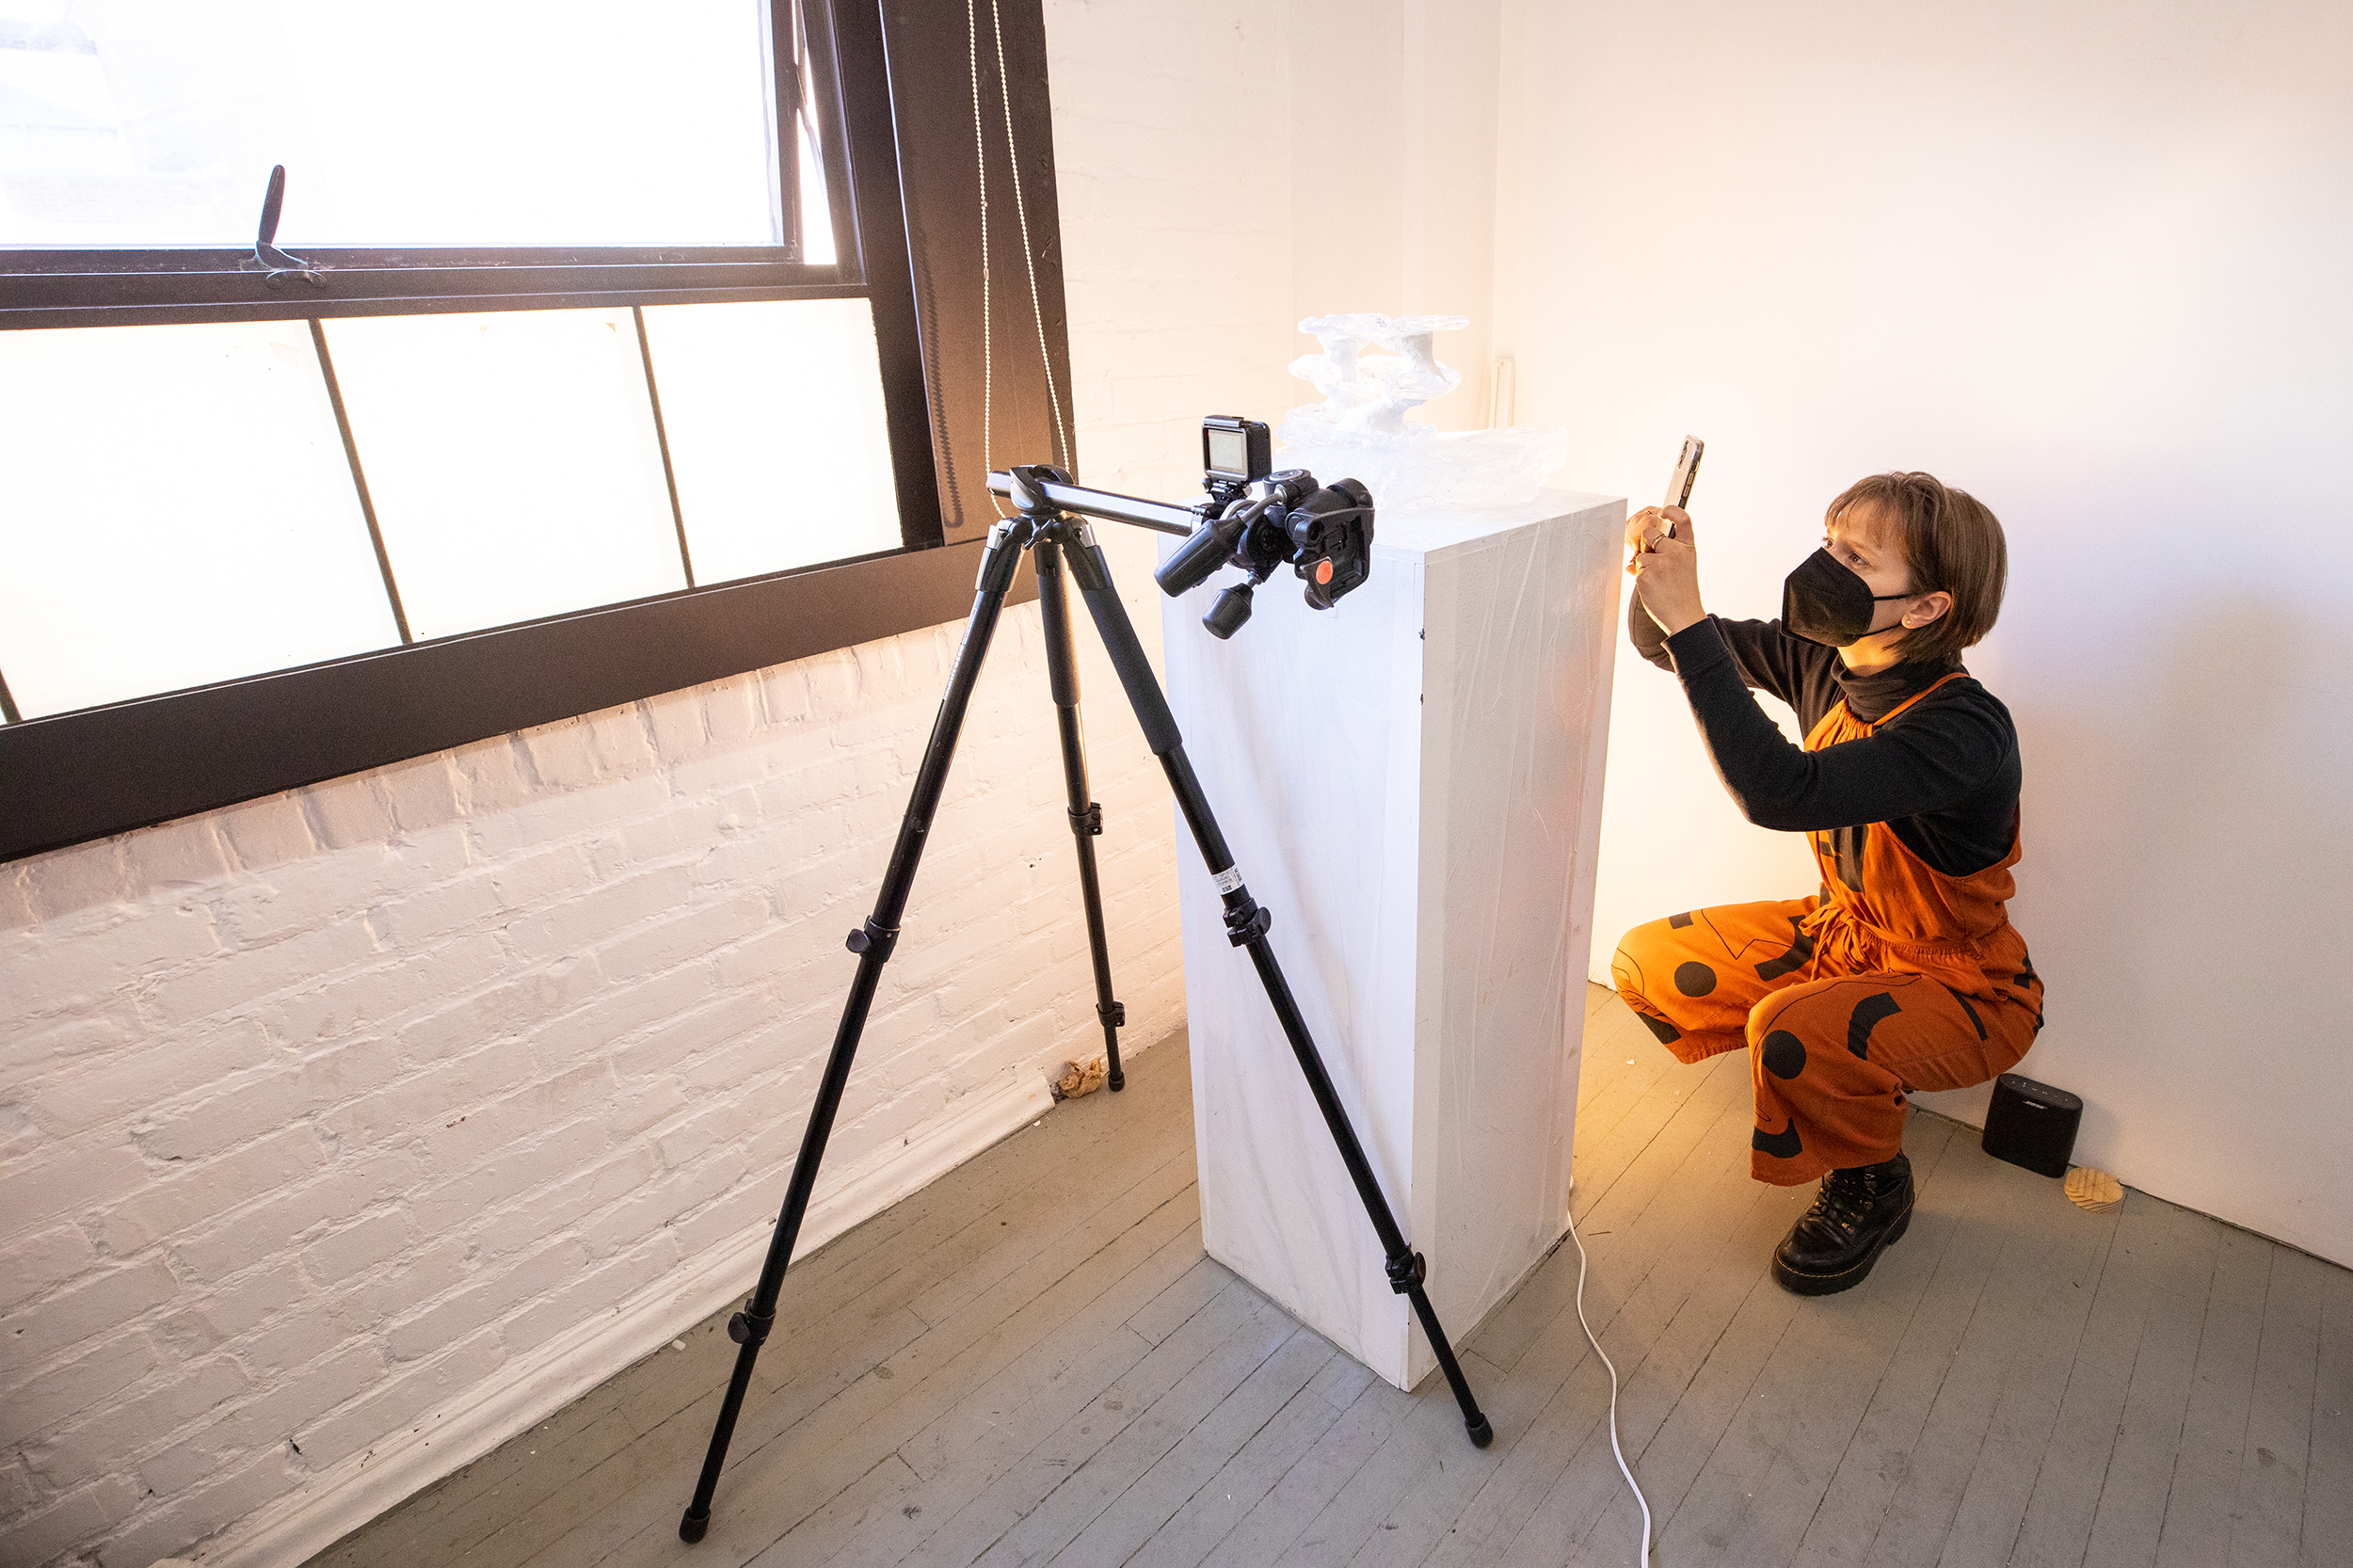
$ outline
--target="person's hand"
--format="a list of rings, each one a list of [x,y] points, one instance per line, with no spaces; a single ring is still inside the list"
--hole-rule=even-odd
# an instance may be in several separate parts
[[[1688,515],[1679,507],[1652,506],[1641,509],[1629,519],[1625,530],[1625,543],[1630,554],[1648,550],[1655,538],[1663,535],[1671,522],[1680,524],[1689,521]]]
[[[1645,508],[1627,522],[1627,540],[1631,553],[1625,571],[1635,579],[1636,591],[1653,620],[1671,636],[1705,617],[1698,584],[1696,540],[1689,514],[1679,507]],[[1668,521],[1675,526],[1672,537],[1660,531]]]

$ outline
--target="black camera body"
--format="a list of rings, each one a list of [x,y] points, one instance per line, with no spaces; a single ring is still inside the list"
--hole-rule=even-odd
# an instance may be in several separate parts
[[[1367,580],[1374,520],[1373,500],[1366,487],[1353,478],[1323,487],[1305,470],[1271,471],[1271,440],[1267,424],[1232,416],[1208,416],[1203,422],[1204,489],[1210,499],[1199,510],[1204,520],[1156,573],[1156,581],[1172,598],[1188,591],[1228,564],[1248,573],[1247,581],[1226,589],[1202,621],[1220,639],[1231,637],[1250,616],[1253,589],[1287,563],[1305,584],[1305,597],[1311,608],[1325,609]]]

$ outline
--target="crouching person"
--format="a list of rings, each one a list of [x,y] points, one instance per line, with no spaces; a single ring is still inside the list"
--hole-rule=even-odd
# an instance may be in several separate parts
[[[1644,510],[1628,522],[1631,640],[1647,660],[1676,674],[1722,782],[1751,823],[1808,835],[1822,883],[1817,897],[1697,909],[1639,926],[1625,936],[1611,965],[1618,992],[1667,1048],[1687,1064],[1746,1046],[1756,1099],[1752,1174],[1775,1185],[1822,1181],[1817,1199],[1775,1250],[1773,1274],[1789,1290],[1819,1295],[1852,1288],[1908,1226],[1914,1189],[1901,1144],[1908,1093],[1984,1083],[2018,1062],[2042,1023],[2042,986],[2006,912],[2019,843],[2020,760],[2008,709],[1961,667],[1958,656],[1993,626],[2006,577],[2005,537],[1990,509],[1923,473],[1888,473],[1862,480],[1830,504],[1823,547],[1787,578],[1780,620],[1725,620],[1703,610],[1689,519],[1678,508]],[[1806,741],[1793,747],[1751,692],[1766,691],[1797,711]]]

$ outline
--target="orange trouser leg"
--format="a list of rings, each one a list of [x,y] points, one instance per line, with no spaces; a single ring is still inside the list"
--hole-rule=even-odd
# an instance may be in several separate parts
[[[1900,1151],[1907,1088],[1949,1089],[1985,1081],[2014,1065],[2032,1041],[2035,1015],[2023,1004],[1958,993],[1926,976],[1894,972],[1822,977],[1798,924],[1818,901],[1808,899],[1711,907],[1648,923],[1626,933],[1611,967],[1621,997],[1671,1052],[1689,1064],[1745,1045],[1751,1051],[1756,1112],[1751,1167],[1757,1179],[1787,1186],[1814,1180],[1832,1169],[1877,1163]]]
[[[1984,1082],[2013,1066],[2032,1041],[2035,1015],[2021,1003],[1961,994],[1925,975],[1901,972],[1873,972],[1810,981],[1783,989],[1757,1004],[1747,1025],[1756,1112],[1751,1167],[1757,1179],[1789,1186],[1816,1179],[1830,1170],[1877,1163],[1901,1152],[1907,1089],[1945,1090]]]
[[[1813,952],[1813,942],[1800,933],[1799,923],[1818,901],[1804,899],[1710,907],[1649,922],[1626,933],[1612,959],[1612,974],[1620,995],[1667,1048],[1687,1064],[1743,1046],[1749,1014],[1770,991],[1798,983]]]

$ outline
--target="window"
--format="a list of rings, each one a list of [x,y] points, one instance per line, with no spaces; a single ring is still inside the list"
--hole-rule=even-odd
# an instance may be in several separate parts
[[[0,0],[0,856],[19,856],[960,615],[972,571],[974,464],[941,461],[976,420],[961,361],[979,359],[977,287],[954,241],[978,231],[967,41],[868,0],[418,4],[399,15],[273,0],[142,5]],[[1035,1],[1003,8],[1032,216],[1053,221],[1041,15]],[[1006,373],[1029,301],[999,282],[998,440],[1041,421],[1046,372]],[[1061,338],[1059,256],[1047,255],[1045,332]]]

